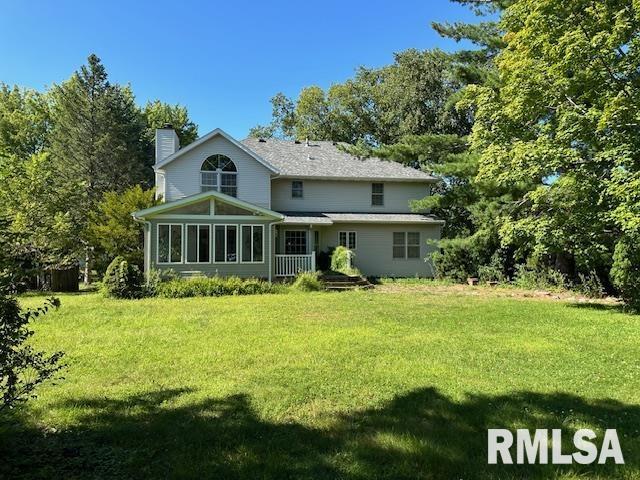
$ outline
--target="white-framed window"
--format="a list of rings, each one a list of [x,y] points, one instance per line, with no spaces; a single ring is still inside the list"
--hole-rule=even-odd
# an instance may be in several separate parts
[[[291,182],[291,197],[294,198],[303,198],[303,181],[301,181],[295,180]]]
[[[220,154],[216,154],[206,158],[202,165],[200,173],[201,177],[201,192],[216,190],[231,196],[237,197],[237,169],[235,164],[229,157]]]
[[[285,254],[307,254],[307,230],[285,230]]]
[[[185,263],[210,263],[211,247],[211,225],[195,224],[186,224],[186,254]]]
[[[384,206],[384,183],[371,183],[371,206]]]
[[[392,254],[394,259],[416,259],[420,258],[420,232],[393,232],[393,241]]]
[[[175,264],[182,263],[183,239],[183,224],[157,224],[157,264]]]
[[[338,234],[338,242],[340,246],[343,246],[351,250],[356,250],[356,231],[339,231]]]
[[[238,244],[238,225],[228,225],[214,225],[214,263],[238,263],[238,258],[237,252]]]
[[[264,263],[264,225],[241,225],[241,263]]]

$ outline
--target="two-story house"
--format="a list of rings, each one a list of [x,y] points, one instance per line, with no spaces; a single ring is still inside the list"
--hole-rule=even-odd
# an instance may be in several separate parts
[[[156,159],[155,168],[157,195],[164,200],[160,205],[133,213],[134,218],[144,224],[145,269],[171,269],[186,274],[254,276],[269,279],[294,275],[300,271],[315,270],[317,253],[343,244],[354,252],[353,264],[366,276],[432,276],[432,269],[428,254],[435,246],[429,240],[439,240],[443,222],[429,215],[411,212],[409,202],[429,195],[431,186],[437,179],[425,173],[394,162],[375,158],[360,159],[344,152],[331,142],[306,142],[248,138],[239,142],[218,128],[182,149],[174,129],[167,127],[156,131]]]

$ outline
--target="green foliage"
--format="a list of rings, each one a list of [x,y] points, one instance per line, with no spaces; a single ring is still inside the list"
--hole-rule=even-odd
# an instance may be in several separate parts
[[[502,245],[513,248],[520,259],[539,266],[553,265],[575,277],[594,271],[605,272],[613,265],[611,277],[627,302],[634,296],[630,292],[632,271],[623,255],[634,255],[631,244],[617,241],[621,237],[637,238],[640,232],[640,137],[636,134],[640,113],[640,84],[636,81],[640,62],[640,39],[636,33],[640,12],[638,5],[621,0],[606,2],[560,2],[553,0],[517,0],[506,7],[500,23],[507,46],[496,59],[499,82],[495,85],[476,86],[467,91],[476,111],[472,147],[481,153],[478,178],[506,188],[520,184],[523,194],[501,216],[500,236]]]
[[[141,271],[136,265],[131,264],[121,256],[117,256],[108,266],[102,281],[102,290],[105,296],[109,297],[130,299],[141,298],[147,294],[145,287],[144,277]]]
[[[197,134],[197,128],[189,119],[185,107],[155,101],[148,103],[143,111],[137,106],[130,87],[111,83],[105,68],[96,55],[91,55],[83,66],[66,81],[42,93],[0,84],[0,217],[6,226],[5,235],[12,241],[4,242],[14,257],[28,263],[33,270],[41,272],[48,267],[63,267],[83,256],[88,260],[86,273],[91,271],[94,250],[99,255],[104,247],[112,255],[123,253],[134,262],[139,262],[139,252],[128,252],[138,248],[137,227],[129,225],[122,215],[124,205],[106,225],[101,223],[100,236],[89,224],[95,221],[94,214],[108,205],[103,204],[105,192],[115,195],[134,185],[152,184],[154,156],[152,143],[155,127],[170,123],[175,126],[183,146],[191,142]],[[116,227],[118,238],[107,238],[110,227]],[[138,203],[136,199],[125,195],[122,199]],[[111,211],[117,208],[110,199]]]
[[[640,310],[640,237],[624,237],[619,240],[615,248],[613,264],[611,270],[611,278],[613,283],[620,293],[621,298],[631,307],[636,310]]]
[[[347,248],[343,246],[337,246],[333,251],[331,255],[331,270],[342,273],[348,275],[355,275],[360,273],[353,267],[352,261],[355,255],[352,251]]]
[[[189,279],[176,279],[161,283],[157,286],[157,292],[158,296],[166,298],[207,297],[214,296],[263,294],[278,293],[282,291],[282,287],[259,279],[244,279],[233,277],[205,277]]]
[[[570,285],[565,275],[551,268],[543,269],[533,269],[521,264],[516,267],[515,277],[513,281],[516,286],[526,289],[564,290],[568,289]]]
[[[272,99],[273,119],[270,125],[257,127],[252,130],[252,136],[272,136],[288,138],[341,141],[351,143],[363,142],[369,145],[389,144],[394,143],[404,136],[431,133],[445,133],[466,134],[470,132],[471,118],[467,112],[455,109],[447,99],[462,86],[452,73],[452,65],[447,54],[438,50],[421,51],[410,49],[396,54],[394,64],[377,69],[360,68],[354,77],[341,84],[334,84],[326,91],[317,86],[310,86],[302,90],[295,102],[280,93]]]
[[[319,291],[324,289],[324,285],[320,278],[319,272],[300,272],[296,277],[292,285],[292,289],[304,292]]]
[[[43,306],[36,309],[22,310],[15,298],[7,294],[6,289],[0,287],[0,396],[0,411],[6,408],[12,408],[18,403],[35,397],[34,389],[47,380],[55,376],[64,366],[60,363],[63,353],[57,352],[50,355],[36,349],[28,342],[34,333],[28,323],[44,314],[51,308],[57,307],[60,303],[55,299],[49,299]]]
[[[50,120],[50,102],[46,95],[33,90],[19,88],[18,86],[10,86],[0,82],[0,157],[8,157],[13,156],[24,159],[41,152],[48,146],[49,138],[48,136],[51,124]]]
[[[155,206],[157,202],[154,197],[154,190],[143,190],[139,184],[120,193],[116,192],[106,192],[99,203],[96,211],[92,213],[88,228],[92,244],[99,246],[110,258],[119,255],[132,264],[142,267],[144,262],[143,253],[143,225],[135,221],[131,215],[132,212]]]
[[[577,292],[591,298],[603,298],[606,296],[606,292],[601,280],[596,272],[592,272],[588,274],[578,274],[578,283],[572,288]]]

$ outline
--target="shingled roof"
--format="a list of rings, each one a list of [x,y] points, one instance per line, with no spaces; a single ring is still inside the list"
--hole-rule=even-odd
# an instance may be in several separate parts
[[[403,165],[399,163],[374,157],[362,159],[349,154],[339,149],[334,142],[324,141],[298,142],[273,139],[260,140],[256,138],[248,138],[240,142],[257,154],[268,163],[278,169],[280,176],[287,177],[333,179],[384,180],[432,182],[438,181],[438,178],[421,171]]]

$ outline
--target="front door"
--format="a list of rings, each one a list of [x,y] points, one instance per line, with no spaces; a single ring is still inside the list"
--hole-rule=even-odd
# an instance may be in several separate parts
[[[285,233],[285,254],[293,255],[300,254],[307,254],[307,231],[303,230],[286,230]]]

